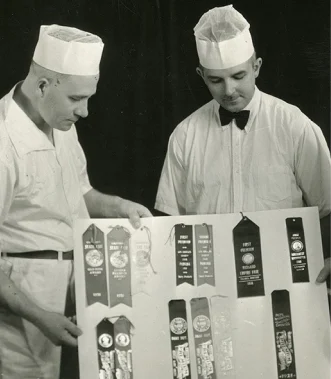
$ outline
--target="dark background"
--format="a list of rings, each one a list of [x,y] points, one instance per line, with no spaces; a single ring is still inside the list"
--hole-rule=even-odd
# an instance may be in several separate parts
[[[22,0],[18,1],[0,1],[0,67],[1,71],[0,90],[1,97],[26,75],[38,35],[40,24],[58,23],[85,29],[101,36],[105,43],[97,95],[90,100],[90,116],[77,124],[80,141],[86,153],[91,184],[101,191],[115,194],[142,203],[152,209],[169,136],[178,122],[210,99],[209,93],[195,71],[197,59],[193,29],[202,14],[213,7],[227,5],[232,2],[210,0],[98,0],[91,1],[76,0]],[[308,1],[304,4],[298,0],[238,0],[231,3],[249,20],[257,52],[264,60],[261,73],[257,83],[260,89],[298,106],[321,127],[329,145],[330,141],[330,16],[329,1]]]
[[[90,116],[77,124],[79,138],[87,156],[90,179],[93,186],[102,191],[115,194],[144,204],[152,210],[169,136],[176,124],[211,98],[202,81],[195,73],[197,59],[193,29],[203,13],[214,7],[231,4],[221,0],[33,0],[1,0],[0,5],[0,98],[26,75],[38,36],[40,24],[56,23],[85,29],[102,37],[105,44],[97,95],[90,100]],[[232,5],[250,21],[252,35],[258,55],[263,58],[263,66],[257,83],[260,89],[300,107],[304,113],[321,127],[330,147],[330,6],[327,0],[307,1],[304,5],[302,0],[234,0]],[[63,352],[63,374],[73,379],[77,373],[77,355],[66,347]]]

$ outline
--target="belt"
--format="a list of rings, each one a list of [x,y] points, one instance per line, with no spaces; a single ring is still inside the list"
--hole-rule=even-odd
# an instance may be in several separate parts
[[[46,259],[67,260],[73,260],[73,250],[65,252],[61,252],[50,250],[43,250],[39,251],[35,251],[16,253],[10,253],[2,252],[1,255],[5,257],[25,258],[32,259]]]

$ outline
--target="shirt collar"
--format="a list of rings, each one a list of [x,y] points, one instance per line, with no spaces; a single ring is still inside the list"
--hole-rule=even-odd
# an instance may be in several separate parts
[[[249,110],[250,112],[249,118],[245,128],[244,132],[248,133],[250,131],[253,121],[254,121],[259,109],[261,97],[261,93],[259,89],[255,85],[254,93],[252,98],[245,108],[242,110]],[[219,120],[219,103],[215,101],[215,111],[217,112],[218,118]],[[220,123],[222,131],[227,129],[231,124],[225,125],[222,126]]]
[[[54,150],[55,148],[45,135],[18,105],[13,98],[14,91],[17,85],[6,96],[5,102],[6,104],[6,112],[5,123],[8,134],[15,149],[18,155],[22,156],[34,151],[49,150]]]

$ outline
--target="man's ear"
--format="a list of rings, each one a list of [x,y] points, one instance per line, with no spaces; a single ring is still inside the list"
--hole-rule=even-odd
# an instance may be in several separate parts
[[[197,67],[196,70],[197,74],[203,79],[204,79],[204,75],[203,70],[199,67]]]
[[[256,59],[253,65],[254,73],[255,78],[257,78],[259,75],[262,64],[262,57],[261,59],[260,57]]]
[[[44,97],[47,90],[50,86],[50,81],[46,78],[41,78],[38,80],[37,87],[37,93],[38,97]]]

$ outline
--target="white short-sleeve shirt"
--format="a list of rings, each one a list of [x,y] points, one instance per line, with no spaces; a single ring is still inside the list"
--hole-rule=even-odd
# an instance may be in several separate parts
[[[1,250],[5,252],[20,252],[50,249],[60,251],[65,251],[73,249],[73,221],[78,218],[88,218],[89,216],[83,195],[92,189],[87,173],[85,156],[78,140],[74,124],[69,131],[65,132],[54,129],[54,146],[22,110],[13,99],[13,90],[0,100],[0,236]]]
[[[256,87],[251,101],[245,109],[250,110],[250,117],[244,130],[240,130],[233,121],[228,125],[221,125],[219,114],[219,105],[214,99],[203,106],[180,123],[170,136],[167,153],[161,175],[154,208],[171,215],[229,213],[245,211],[254,211],[312,206],[318,206],[321,218],[330,213],[330,174],[331,166],[329,150],[321,129],[296,107],[262,92]]]

